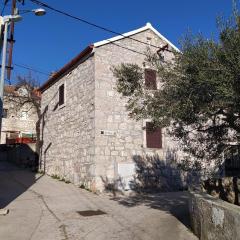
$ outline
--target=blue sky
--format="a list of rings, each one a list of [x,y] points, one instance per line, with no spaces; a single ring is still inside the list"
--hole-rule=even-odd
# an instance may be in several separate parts
[[[166,1],[154,0],[142,1],[144,0],[123,0],[119,1],[105,0],[98,1],[96,0],[87,1],[71,0],[41,0],[54,7],[97,24],[121,33],[127,32],[143,26],[149,22],[164,36],[177,46],[180,37],[189,29],[194,33],[202,32],[204,36],[209,37],[213,34],[216,36],[217,31],[216,26],[216,17],[219,15],[229,16],[231,14],[232,4],[232,0],[170,0]],[[88,44],[114,36],[114,35],[77,21],[58,14],[47,9],[47,14],[43,17],[37,17],[31,14],[24,14],[21,22],[16,23],[15,40],[13,62],[17,64],[26,65],[47,73],[54,71],[60,68],[83,49]],[[15,66],[12,76],[12,83],[17,75],[21,75],[28,74],[29,70],[24,70]],[[32,71],[32,75],[42,83],[47,80],[47,76]],[[25,6],[19,6],[20,9],[32,9],[38,7],[27,0],[25,0]],[[9,14],[9,7],[6,7],[4,14]]]

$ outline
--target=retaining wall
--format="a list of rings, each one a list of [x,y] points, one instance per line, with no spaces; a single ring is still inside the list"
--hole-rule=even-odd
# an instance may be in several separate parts
[[[198,236],[200,240],[216,240],[214,239],[223,240],[240,240],[240,207],[221,200],[204,193],[199,193],[191,192],[192,199],[189,202],[192,230]]]

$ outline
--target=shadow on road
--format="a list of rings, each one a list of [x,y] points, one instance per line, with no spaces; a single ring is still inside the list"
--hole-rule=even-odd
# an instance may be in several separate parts
[[[21,169],[12,163],[7,162],[3,161],[0,161],[0,208],[4,208],[21,195],[28,189],[38,180],[36,177],[36,173],[30,171],[25,169]]]
[[[154,209],[158,209],[166,212],[172,215],[182,222],[185,226],[189,228],[190,226],[190,221],[188,205],[188,200],[190,196],[189,196],[188,192],[171,192],[167,193],[147,194],[124,197],[115,197],[110,200],[112,200],[116,201],[120,204],[130,208],[130,207],[134,207],[141,204]]]

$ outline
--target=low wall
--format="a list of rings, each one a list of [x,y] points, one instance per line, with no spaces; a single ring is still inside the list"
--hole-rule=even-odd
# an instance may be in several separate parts
[[[11,145],[1,144],[0,147],[0,161],[4,161],[13,162],[21,166],[30,167],[35,167],[35,166],[37,163],[37,157],[35,151],[35,145],[34,143],[30,143],[28,144],[15,144]]]
[[[240,240],[240,207],[221,200],[204,193],[199,193],[191,192],[191,198],[189,202],[189,206],[191,221],[192,229],[194,233],[198,236],[200,240],[216,240],[214,239],[223,240]]]

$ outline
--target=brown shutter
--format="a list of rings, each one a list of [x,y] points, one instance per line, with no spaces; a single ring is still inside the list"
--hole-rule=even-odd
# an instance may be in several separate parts
[[[64,84],[62,84],[59,88],[59,106],[63,104],[64,104]]]
[[[151,69],[145,69],[145,85],[147,89],[152,90],[156,90],[157,88],[156,75],[156,71]]]
[[[146,125],[146,142],[147,148],[162,148],[162,131],[160,127],[156,128],[153,128],[153,124],[151,122],[147,122]]]

